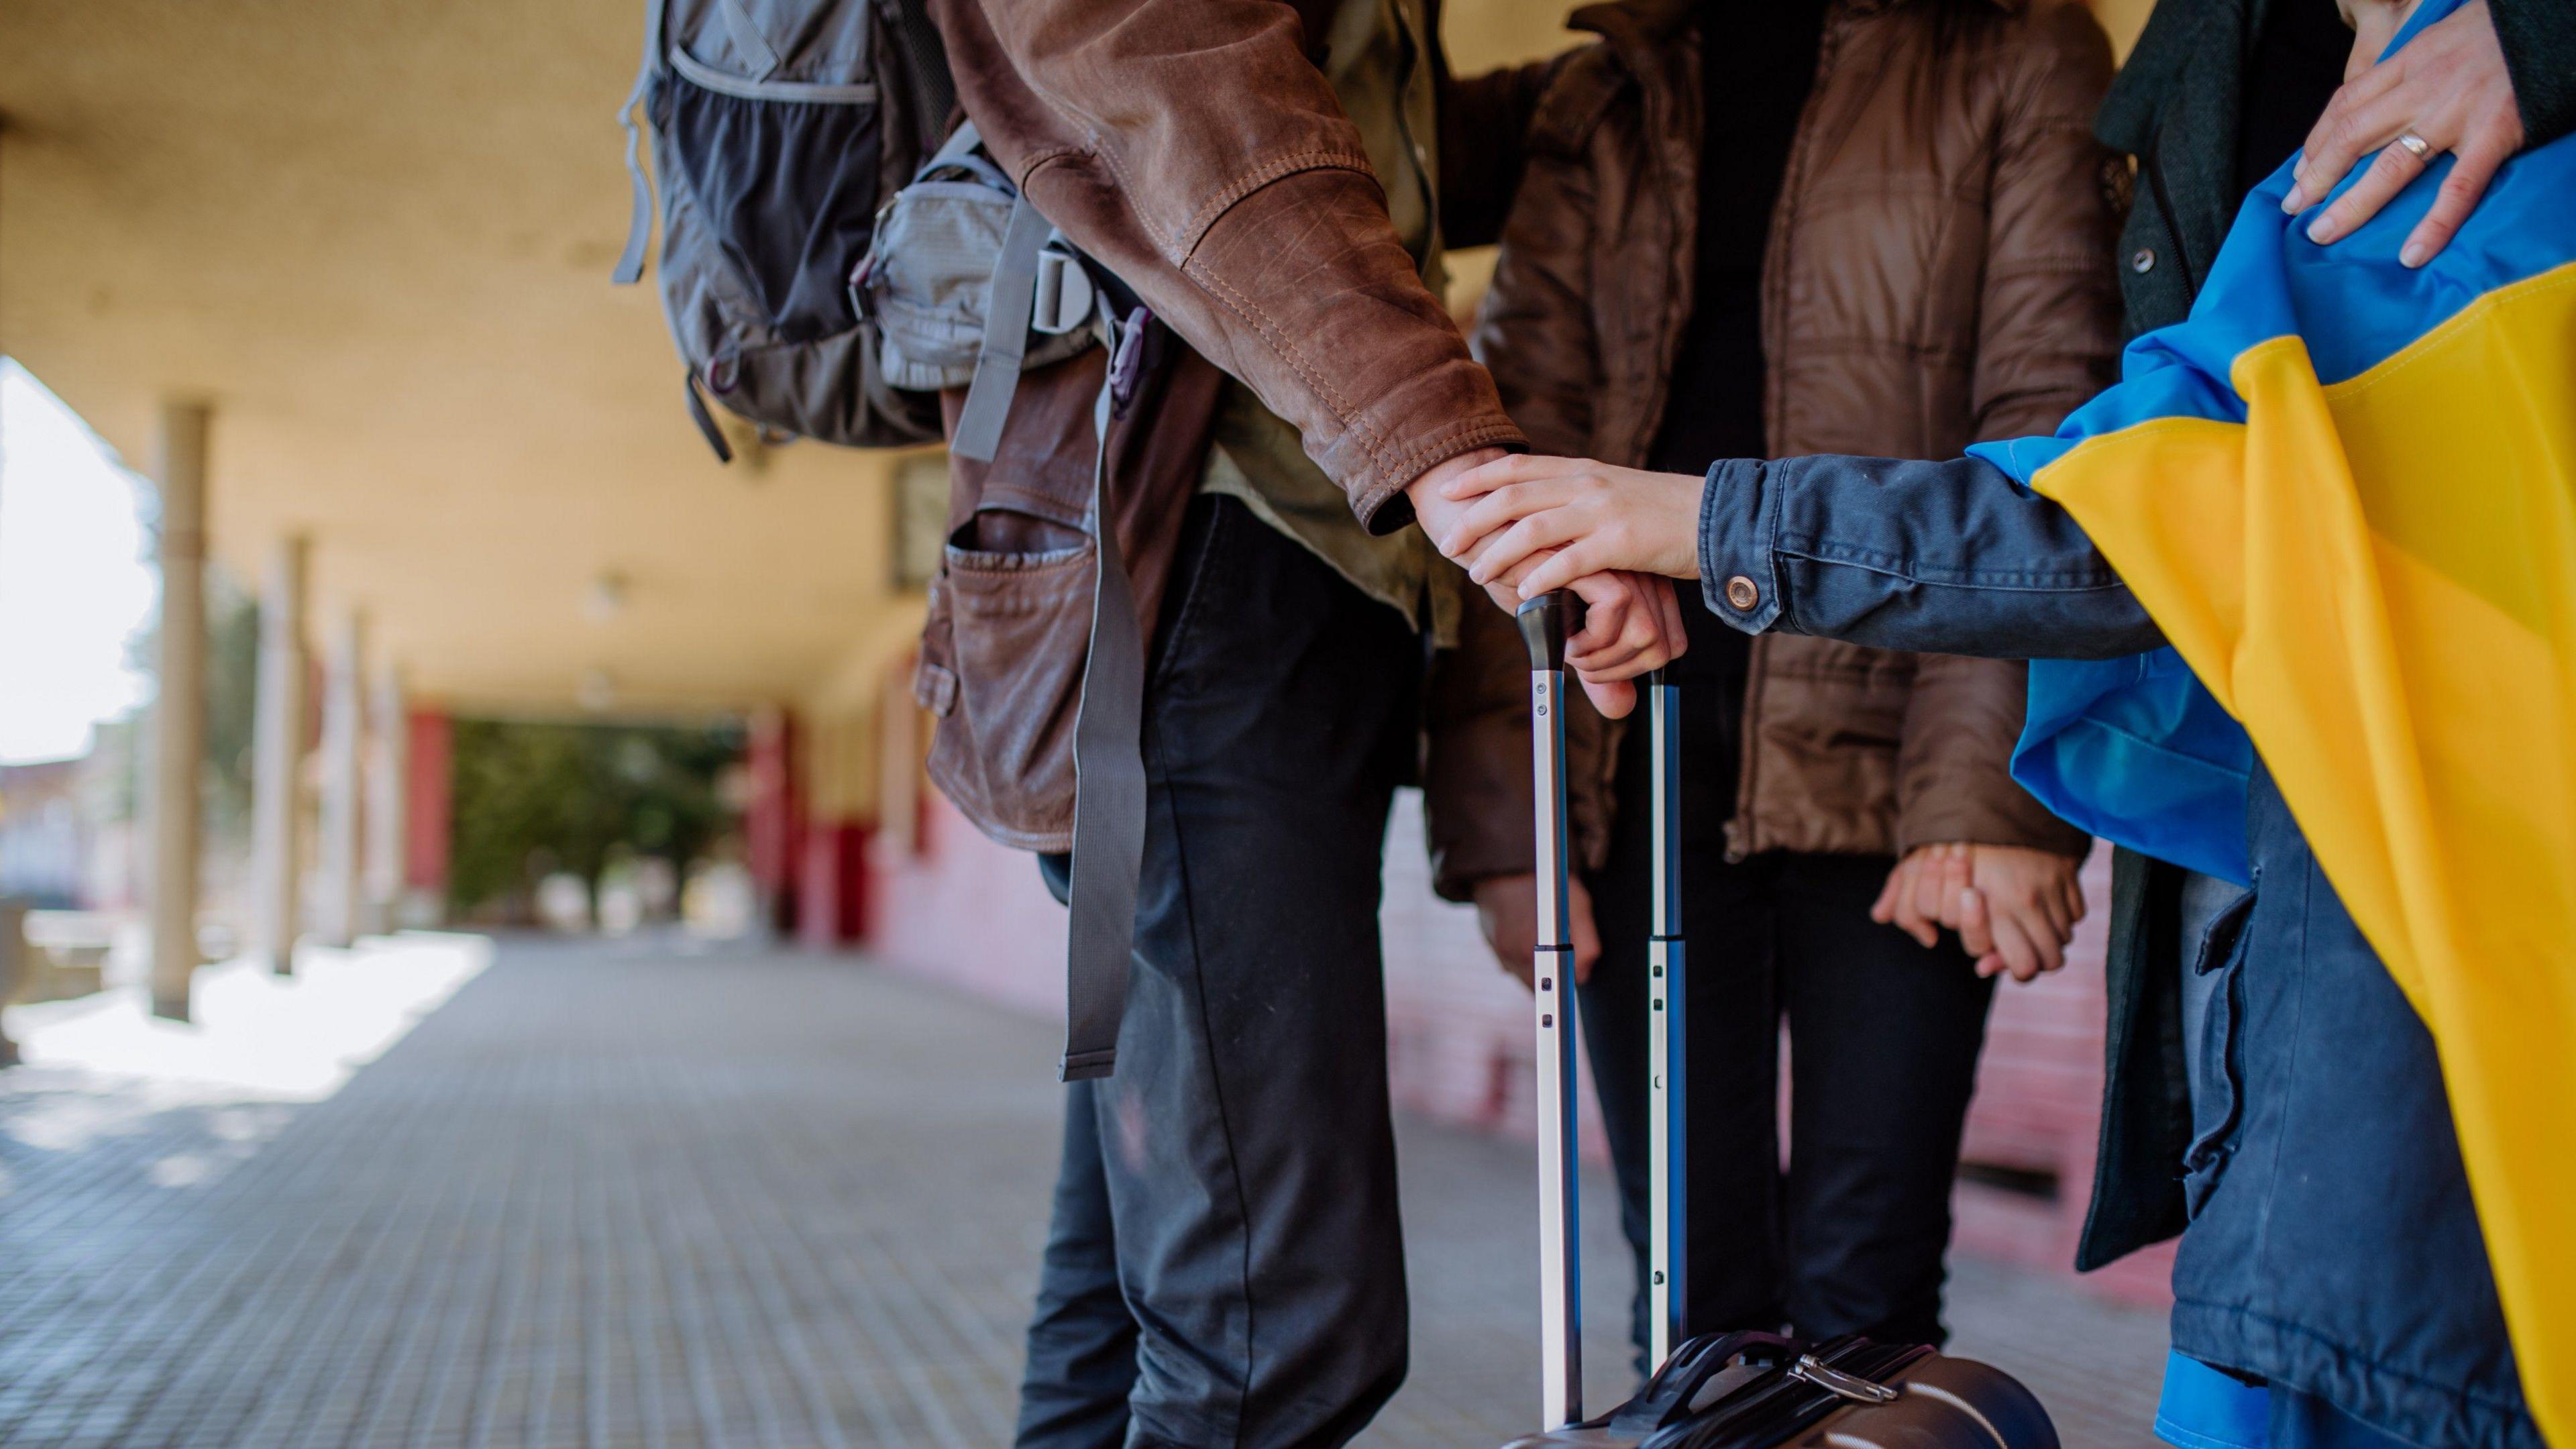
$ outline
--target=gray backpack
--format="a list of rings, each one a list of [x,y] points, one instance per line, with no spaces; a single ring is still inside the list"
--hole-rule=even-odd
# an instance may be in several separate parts
[[[662,232],[659,281],[669,325],[684,363],[687,406],[721,459],[732,453],[707,406],[708,398],[774,437],[805,437],[853,447],[896,447],[940,440],[937,396],[898,389],[882,374],[878,341],[853,302],[852,281],[871,248],[879,211],[945,134],[955,95],[941,44],[917,0],[648,0],[645,51],[635,87],[622,111],[635,199],[629,239],[613,279],[628,284],[641,278],[653,223],[653,188],[658,183]],[[648,183],[640,152],[638,113],[651,138],[653,180]]]

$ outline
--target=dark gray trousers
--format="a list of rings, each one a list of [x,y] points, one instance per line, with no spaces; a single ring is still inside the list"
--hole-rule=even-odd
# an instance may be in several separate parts
[[[1407,1364],[1407,1310],[1388,1090],[1378,911],[1383,842],[1392,792],[1412,774],[1423,648],[1411,627],[1232,499],[1194,502],[1147,690],[1144,747],[1150,794],[1135,961],[1115,1076],[1070,1089],[1064,1156],[1023,1385],[1018,1443],[1031,1449],[1098,1449],[1102,1446],[1338,1446],[1355,1435],[1401,1383]]]
[[[1689,1251],[1685,1321],[1692,1332],[1780,1328],[1816,1339],[1853,1331],[1892,1341],[1938,1343],[1953,1179],[1993,989],[1950,935],[1932,949],[1867,915],[1893,863],[1889,858],[1770,852],[1733,864],[1724,859],[1723,825],[1732,801],[1733,729],[1682,691],[1682,905],[1686,960]],[[1647,937],[1651,872],[1651,802],[1645,729],[1636,727],[1624,739],[1611,857],[1590,879],[1605,952],[1581,993],[1581,1018],[1638,1271],[1632,1330],[1644,1354],[1648,1238]],[[1790,1166],[1783,1174],[1778,1126],[1779,1043],[1784,1019],[1791,1042]]]

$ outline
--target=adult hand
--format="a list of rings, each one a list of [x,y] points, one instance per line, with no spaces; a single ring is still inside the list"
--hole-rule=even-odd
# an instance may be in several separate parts
[[[1536,881],[1533,873],[1481,879],[1472,890],[1482,932],[1503,967],[1530,988],[1536,947]],[[1576,982],[1587,982],[1601,949],[1588,893],[1578,878],[1569,877],[1568,916]]]
[[[1568,641],[1567,662],[1600,712],[1608,718],[1622,718],[1635,708],[1633,678],[1677,659],[1687,646],[1679,604],[1666,582],[1625,571],[1588,571],[1550,586],[1572,590],[1586,604],[1585,626]],[[1522,587],[1530,570],[1545,561],[1545,554],[1530,553],[1511,571],[1477,571],[1476,541],[1481,535],[1467,524],[1468,494],[1455,489],[1458,479],[1519,460],[1489,448],[1439,465],[1407,487],[1426,534],[1450,557],[1466,566],[1499,606],[1509,610],[1543,590]]]
[[[2429,27],[2385,62],[2375,59],[2394,31],[2401,7],[2376,4],[2354,11],[2358,39],[2347,77],[2307,139],[2284,210],[2295,214],[2331,193],[2361,157],[2377,152],[2365,176],[2309,223],[2307,236],[2321,245],[2351,234],[2422,173],[2436,153],[2451,152],[2456,158],[2432,205],[2401,247],[2401,263],[2421,267],[2454,236],[2503,162],[2521,149],[2526,139],[2512,86],[2486,0],[2476,0]],[[2421,156],[2398,141],[2406,134],[2424,143]]]
[[[1448,496],[1443,485],[1481,466],[1510,456],[1502,448],[1488,447],[1461,454],[1435,465],[1410,483],[1405,491],[1414,508],[1417,522],[1435,544],[1455,530],[1465,514],[1467,505]],[[1517,608],[1520,596],[1506,584],[1486,584],[1486,592],[1495,604],[1508,612]]]
[[[1906,853],[1893,867],[1869,915],[1874,922],[1895,925],[1928,949],[1938,944],[1940,929],[1956,926],[1962,893],[1970,889],[1970,846],[1961,842],[1921,845]]]
[[[1567,586],[1587,574],[1624,571],[1695,579],[1698,574],[1698,530],[1703,481],[1699,476],[1647,472],[1588,460],[1518,455],[1489,462],[1444,482],[1439,490],[1448,498],[1469,505],[1436,540],[1446,555],[1471,563],[1471,574],[1480,584],[1517,578],[1522,598]]]
[[[1969,885],[1958,893],[1953,922],[1981,977],[2006,972],[2023,983],[2064,966],[2064,949],[2087,909],[2078,878],[2080,862],[2053,853],[2024,847],[1970,845]]]

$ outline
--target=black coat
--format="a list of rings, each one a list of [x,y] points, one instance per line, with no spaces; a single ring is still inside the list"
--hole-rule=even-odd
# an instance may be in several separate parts
[[[2243,97],[2264,78],[2246,75],[2253,40],[2276,5],[2328,0],[2160,0],[2096,119],[2096,136],[2136,161],[2131,210],[2120,241],[2120,274],[2129,336],[2183,320],[2250,184],[2261,178],[2235,175]],[[2075,1265],[2086,1271],[2181,1232],[2187,1220],[2181,1164],[2194,1135],[2184,1061],[2179,975],[2182,952],[2179,868],[2124,849],[2115,851],[2108,959],[2105,1092],[2092,1198]],[[2576,0],[2488,0],[2531,146],[2576,132]]]

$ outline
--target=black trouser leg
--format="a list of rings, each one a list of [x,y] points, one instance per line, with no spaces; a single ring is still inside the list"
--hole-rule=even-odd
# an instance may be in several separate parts
[[[1730,867],[1719,839],[1727,784],[1687,757],[1683,770],[1685,994],[1690,1053],[1685,1081],[1690,1216],[1684,1321],[1692,1333],[1750,1328],[1775,1330],[1787,1320],[1779,1256],[1778,1027],[1767,860]],[[1614,838],[1605,868],[1589,879],[1604,951],[1579,999],[1581,1020],[1621,1196],[1623,1229],[1633,1249],[1636,1269],[1632,1332],[1642,1366],[1648,1338],[1648,1034],[1646,972],[1651,855],[1650,780],[1641,748],[1622,764]],[[1685,743],[1694,724],[1685,707]]]
[[[1866,916],[1892,862],[1865,857],[1793,856],[1783,859],[1776,894],[1781,977],[1791,1036],[1791,1145],[1787,1214],[1788,1307],[1796,1332],[1813,1338],[1854,1331],[1888,1341],[1941,1343],[1940,1306],[1957,1159],[1994,983],[1978,976],[1952,935],[1932,949]]]
[[[1410,772],[1422,651],[1406,623],[1229,499],[1199,500],[1145,711],[1149,817],[1134,968],[1116,1072],[1092,1092],[1118,1274],[1138,1330],[1130,1445],[1337,1446],[1357,1433],[1403,1379],[1408,1324],[1386,1073],[1378,904],[1382,845],[1392,791]]]
[[[1958,1146],[1992,991],[1951,937],[1930,950],[1867,915],[1892,863],[1884,858],[1773,853],[1728,865],[1718,838],[1726,782],[1703,765],[1685,704],[1683,914],[1690,1055],[1687,1088],[1689,1223],[1685,1322],[1692,1333],[1788,1326],[1811,1338],[1855,1331],[1893,1340],[1940,1342],[1940,1296]],[[1652,804],[1643,749],[1623,759],[1611,857],[1591,882],[1605,952],[1582,996],[1582,1021],[1621,1193],[1623,1226],[1637,1260],[1633,1329],[1642,1359],[1647,1336],[1648,1186],[1646,952]],[[1791,1174],[1782,1184],[1777,1135],[1779,1025],[1785,1009],[1792,1039]]]
[[[1062,1162],[1042,1270],[1037,1308],[1029,1328],[1016,1443],[1026,1449],[1117,1449],[1127,1434],[1129,1398],[1136,1379],[1137,1326],[1120,1286],[1090,1081],[1069,1085]]]

